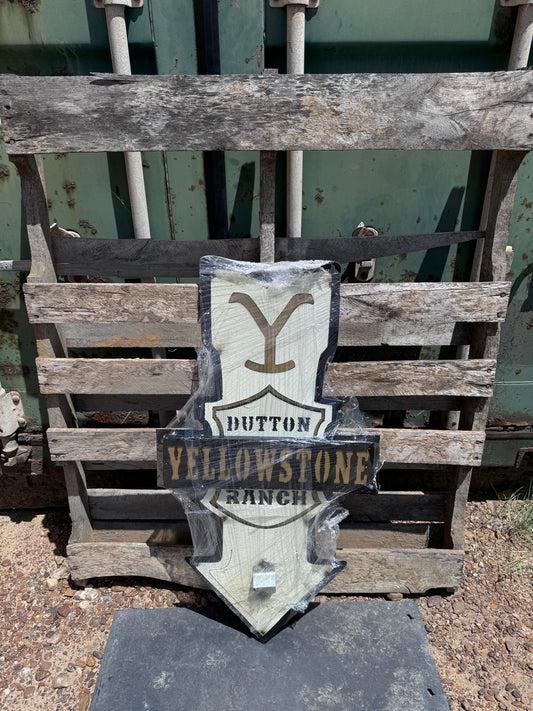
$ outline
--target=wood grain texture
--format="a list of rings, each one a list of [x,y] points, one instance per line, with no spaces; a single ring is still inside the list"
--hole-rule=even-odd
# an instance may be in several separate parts
[[[154,578],[197,588],[204,589],[208,587],[189,565],[185,559],[193,554],[192,545],[168,546],[138,542],[71,542],[67,547],[67,552],[71,577],[72,581],[102,577],[138,576]]]
[[[480,465],[485,436],[485,432],[388,429],[377,429],[367,428],[364,433],[380,435],[380,454],[382,460],[395,463],[454,464],[476,466]],[[47,433],[48,442],[53,461],[72,461],[76,459],[83,461],[156,461],[156,451],[155,430],[146,428],[117,429],[64,429],[50,428]]]
[[[290,239],[280,238],[274,242],[272,158],[262,173],[264,184],[261,195],[269,192],[269,204],[261,204],[261,240],[251,238],[216,240],[197,240],[175,241],[153,240],[148,241],[83,238],[72,240],[52,236],[52,249],[56,271],[61,275],[109,276],[130,278],[139,277],[197,277],[199,273],[199,261],[202,256],[213,255],[245,261],[258,261],[260,256],[260,246],[268,244],[268,260],[262,254],[261,261],[277,261],[303,259],[325,259],[343,263],[394,255],[481,239],[484,235],[483,231],[465,232],[444,232],[415,235],[379,235],[371,240],[361,237],[353,237],[330,239]]]
[[[34,156],[12,156],[11,160],[16,165],[21,181],[21,192],[31,257],[31,270],[27,277],[28,283],[55,282],[56,276],[50,246],[50,228],[44,182],[44,170]],[[65,482],[72,524],[72,540],[85,539],[91,535],[91,524],[85,474],[79,462],[73,461],[64,464]],[[66,347],[61,328],[52,324],[36,324],[34,329],[39,355],[47,357],[62,357],[66,355]],[[54,394],[46,398],[46,403],[49,425],[57,427],[72,427],[77,425],[73,404],[69,396]]]
[[[31,257],[31,269],[26,278],[27,282],[56,282],[56,275],[51,250],[51,240],[47,204],[43,180],[35,156],[12,155],[10,159],[15,165],[20,177],[22,198]]]
[[[198,348],[201,344],[199,324],[186,323],[182,324],[116,323],[90,323],[75,322],[63,324],[62,329],[67,346],[71,348],[150,348],[155,347],[178,348]],[[472,324],[452,321],[444,323],[427,321],[424,329],[417,321],[407,320],[399,323],[382,321],[369,324],[353,320],[342,323],[339,335],[339,346],[369,346],[390,345],[431,346],[469,344],[472,339]]]
[[[260,250],[259,240],[254,238],[213,240],[201,239],[180,241],[119,239],[105,239],[83,238],[71,240],[52,236],[52,246],[57,274],[64,275],[109,276],[130,278],[141,277],[197,277],[199,273],[199,262],[202,256],[215,255],[232,259],[259,262]]]
[[[405,235],[381,235],[373,236],[371,240],[364,237],[350,237],[331,239],[299,239],[277,238],[276,243],[276,261],[287,260],[326,259],[342,263],[358,261],[419,251],[441,246],[448,246],[482,238],[484,233],[480,231],[460,231],[458,232],[442,232]]]
[[[189,394],[197,388],[197,368],[195,360],[137,359],[102,359],[80,358],[64,358],[60,359],[36,359],[41,393],[77,393],[126,394],[145,393],[164,394]]]
[[[399,592],[406,594],[420,594],[436,588],[448,588],[455,589],[460,585],[464,558],[463,552],[438,549],[412,549],[398,550],[346,549],[338,552],[339,559],[347,561],[347,566],[323,591],[330,593],[341,593],[356,592],[364,594]]]
[[[388,361],[340,363],[331,363],[328,367],[325,384],[326,392],[331,392],[334,396],[377,397],[393,396],[400,397],[421,395],[430,396],[490,397],[496,368],[496,361],[484,360],[470,361]]]
[[[377,524],[360,524],[348,525],[344,523],[337,542],[338,549],[349,548],[412,548],[416,549],[427,548],[429,537],[437,537],[442,529],[442,524],[431,525],[422,523]],[[185,521],[179,522],[171,521],[162,524],[155,521],[116,521],[112,523],[95,520],[95,530],[92,541],[107,542],[148,542],[160,545],[188,545],[192,542],[189,529]]]
[[[191,284],[66,284],[29,285],[25,292],[26,303],[33,323],[63,323],[68,322],[97,323],[118,323],[122,322],[158,324],[162,323],[183,324],[194,326],[198,321],[198,286]]]
[[[124,395],[96,394],[77,394],[72,397],[76,412],[113,411],[120,411],[124,412],[150,410],[179,410],[183,408],[189,396],[188,394],[178,395],[165,394],[161,395],[135,394]],[[418,409],[441,411],[459,410],[464,402],[463,398],[456,396],[430,396],[422,394],[415,396],[402,396],[401,404],[402,408],[407,410]],[[399,404],[397,396],[358,396],[359,408],[363,411],[381,411],[395,409]]]
[[[200,326],[198,322],[185,321],[180,324],[170,324],[130,323],[126,322],[118,323],[90,323],[84,324],[80,322],[65,323],[62,328],[68,348],[154,348],[158,347],[169,348],[197,348],[201,346]],[[461,342],[469,342],[469,338],[462,328]]]
[[[448,494],[446,499],[445,522],[443,545],[448,548],[460,549],[464,548],[466,505],[467,507],[469,489],[472,475],[472,467],[458,466],[455,470],[450,482]]]
[[[407,594],[419,594],[435,588],[456,588],[460,585],[464,555],[462,551],[431,549],[380,550],[370,549],[343,549],[339,554],[340,559],[347,561],[347,567],[325,588],[325,592],[350,594],[359,593],[366,594],[396,592]],[[125,576],[150,577],[193,587],[206,589],[205,583],[184,560],[192,554],[192,546],[168,546],[137,542],[86,542],[69,544],[67,550],[72,580],[77,580],[96,577]]]
[[[185,516],[181,505],[173,494],[166,490],[156,489],[152,490],[140,489],[89,489],[88,493],[91,515],[94,520],[107,522],[134,521],[169,521],[184,520]],[[444,510],[444,498],[442,494],[409,492],[382,492],[377,495],[348,494],[340,499],[340,504],[350,512],[349,522],[370,523],[401,521],[439,522],[443,520]]]
[[[388,361],[341,363],[331,363],[328,368],[325,383],[326,392],[334,396],[354,396],[369,397],[392,396],[396,397],[421,395],[432,396],[487,397],[491,395],[496,366],[496,362],[492,360],[459,361]],[[43,394],[67,393],[106,394],[149,394],[172,395],[193,393],[197,386],[196,360],[157,359],[38,358],[37,365],[40,389]]]
[[[34,323],[61,323],[67,344],[71,347],[194,347],[200,345],[200,332],[198,322],[198,291],[196,285],[156,284],[27,284],[24,288],[30,321]],[[488,283],[460,283],[342,284],[341,291],[339,345],[439,345],[468,342],[469,332],[466,323],[504,321],[510,285],[506,282]]]
[[[257,150],[268,151],[372,149],[527,150],[531,147],[533,92],[530,70],[508,72],[420,74],[391,74],[188,76],[114,76],[38,77],[5,75],[0,78],[2,97],[0,107],[7,152],[17,153],[161,151],[172,150]]]
[[[487,222],[486,236],[484,240],[480,269],[480,278],[489,282],[504,278],[508,270],[506,250],[515,200],[518,171],[525,154],[510,152],[496,152],[493,157],[484,209]],[[450,484],[447,500],[444,537],[444,545],[458,549],[464,546],[465,515],[472,472],[471,468],[462,466],[457,468]],[[474,328],[469,357],[484,357],[497,358],[500,344],[501,323],[489,324],[479,323]],[[489,414],[489,400],[480,403],[466,401],[461,408],[460,427],[476,429],[485,429]]]

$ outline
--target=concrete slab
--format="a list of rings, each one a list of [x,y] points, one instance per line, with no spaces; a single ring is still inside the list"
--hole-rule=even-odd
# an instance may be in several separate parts
[[[449,709],[430,651],[422,619],[414,601],[370,601],[353,603],[329,602],[310,606],[306,614],[281,631],[266,644],[255,639],[227,609],[220,607],[198,611],[186,609],[122,610],[115,615],[91,706],[91,711],[212,711],[300,711],[332,709],[340,711],[444,711]]]

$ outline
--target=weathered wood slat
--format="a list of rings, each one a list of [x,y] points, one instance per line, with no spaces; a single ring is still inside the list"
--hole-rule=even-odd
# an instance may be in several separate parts
[[[391,429],[369,429],[364,432],[380,435],[380,455],[382,460],[394,463],[454,464],[480,466],[485,436],[485,432]],[[72,461],[78,459],[82,461],[156,461],[156,451],[155,430],[146,428],[115,429],[64,429],[50,428],[47,433],[48,442],[53,461]]]
[[[129,411],[162,410],[178,410],[182,408],[188,399],[189,394],[177,395],[154,395],[132,394],[128,395],[92,394],[79,394],[72,397],[76,412],[85,412],[104,411],[108,412],[119,411],[125,412]],[[427,410],[444,411],[457,410],[463,405],[463,398],[454,396],[429,396],[422,394],[415,396],[402,396],[401,407],[405,410]],[[373,397],[358,396],[358,404],[361,411],[384,411],[398,408],[398,398],[394,396],[383,396]]]
[[[186,321],[180,324],[120,323],[90,323],[84,324],[79,322],[65,323],[62,330],[65,336],[66,343],[69,348],[153,348],[157,347],[176,348],[196,348],[201,346],[200,324],[196,322]],[[465,337],[458,342],[465,343],[469,342],[469,337]]]
[[[27,284],[24,288],[29,316],[33,323],[67,322],[80,321],[84,323],[96,322],[107,323],[116,322],[147,323],[196,323],[198,318],[198,287],[193,284],[77,284],[65,283],[61,284]],[[362,320],[366,323],[386,322],[393,318],[400,320],[447,323],[460,321],[464,322],[503,321],[510,287],[509,282],[453,283],[341,284],[341,327],[347,328],[351,320]]]
[[[28,153],[170,150],[256,150],[269,151],[370,149],[527,150],[531,147],[531,114],[533,106],[531,71],[423,74],[256,75],[224,76],[119,76],[37,77],[5,75],[1,77],[2,97],[0,109],[7,151],[11,154]]]
[[[120,323],[86,323],[75,322],[63,324],[62,330],[68,348],[153,348],[157,347],[176,348],[195,348],[201,345],[199,324],[193,323],[178,324]],[[408,320],[397,323],[393,321],[386,321],[370,323],[353,321],[349,323],[341,323],[339,338],[339,346],[378,346],[382,345],[397,346],[432,346],[470,344],[471,340],[471,324],[460,322],[426,322],[423,329],[420,322]]]
[[[56,280],[52,256],[50,250],[50,237],[49,220],[44,182],[42,161],[38,161],[34,156],[13,156],[12,160],[20,174],[22,199],[31,254],[31,270],[26,279],[37,284],[42,281],[52,282]],[[72,540],[78,540],[90,536],[91,526],[84,471],[78,461],[72,461],[64,465],[65,482],[72,524]],[[66,356],[66,348],[61,328],[52,322],[51,324],[37,324],[34,328],[38,353],[42,356],[49,357]],[[75,426],[76,422],[75,412],[70,397],[62,395],[53,395],[46,398],[49,425],[57,427]]]
[[[52,237],[52,245],[57,274],[63,275],[110,276],[130,278],[141,277],[197,277],[199,273],[199,262],[201,257],[208,255],[215,255],[227,258],[254,262],[259,261],[260,251],[260,241],[254,238],[213,240],[202,239],[179,241],[119,239],[93,239],[89,238],[71,239],[63,237]]]
[[[184,520],[185,516],[181,505],[175,496],[167,490],[125,489],[88,489],[91,516],[97,521],[169,521]],[[443,494],[427,494],[411,492],[393,493],[384,492],[377,495],[351,494],[341,499],[339,503],[350,511],[350,521],[374,523],[394,521],[413,521],[430,522],[443,520],[444,506]]]
[[[34,323],[98,322],[105,323],[118,323],[123,322],[159,324],[163,323],[182,324],[189,326],[196,326],[198,321],[198,287],[194,284],[83,284],[49,284],[29,285],[25,293],[27,307]]]
[[[197,366],[195,360],[109,359],[74,358],[52,359],[37,359],[37,364],[40,387],[42,394],[61,392],[75,393],[128,394],[143,393],[168,394],[189,394],[197,388]]]
[[[347,566],[324,590],[329,593],[339,593],[358,592],[364,594],[399,592],[406,594],[420,594],[436,588],[448,588],[455,589],[460,586],[464,557],[463,552],[438,549],[375,550],[367,549],[346,549],[338,552],[339,558],[347,562]]]
[[[487,226],[479,272],[479,278],[489,281],[503,278],[508,270],[506,247],[514,208],[518,171],[526,153],[504,152],[494,154],[482,218],[486,220]],[[444,545],[458,549],[464,546],[465,515],[472,470],[466,466],[460,466],[451,482],[447,503],[446,526],[444,536]],[[501,330],[500,324],[478,324],[474,327],[469,356],[474,357],[486,357],[497,358],[499,349]],[[466,401],[461,409],[460,426],[470,429],[485,429],[489,413],[489,400],[482,404]]]
[[[74,582],[90,578],[106,577],[139,576],[159,579],[197,588],[206,589],[207,585],[184,559],[193,555],[193,545],[169,546],[139,542],[116,542],[98,542],[68,543],[67,552],[71,577]]]
[[[328,593],[363,593],[367,594],[397,592],[408,594],[424,593],[433,588],[456,588],[460,585],[464,555],[462,551],[431,549],[380,550],[368,549],[343,549],[338,556],[347,562],[346,568],[324,589]],[[192,555],[192,546],[169,546],[138,542],[89,542],[68,544],[67,551],[73,581],[95,577],[128,576],[150,577],[198,588],[205,588],[206,584],[185,561],[186,557]]]
[[[239,260],[258,261],[260,254],[260,241],[254,238],[240,239],[169,241],[153,240],[142,242],[131,239],[94,239],[88,238],[72,239],[56,236],[51,240],[57,274],[62,275],[109,276],[130,278],[137,277],[197,277],[199,273],[199,261],[202,256],[215,255]],[[329,239],[278,239],[275,244],[276,260],[317,259],[326,259],[342,263],[394,255],[481,239],[485,233],[481,231],[468,232],[448,232],[413,235],[380,235],[372,239],[357,237]],[[272,242],[273,232],[270,223],[268,239]],[[274,245],[269,243],[272,257]]]
[[[400,397],[422,395],[431,396],[490,397],[496,368],[496,361],[485,360],[457,361],[421,361],[391,361],[330,363],[326,374],[325,387],[333,396],[378,397],[389,396]]]
[[[422,395],[432,396],[487,397],[491,395],[497,361],[491,360],[440,361],[421,361],[392,361],[333,363],[328,367],[325,383],[326,390],[334,396],[398,397]],[[157,359],[38,358],[37,365],[40,388],[43,394],[69,393],[106,394],[187,394],[195,391],[197,378],[196,360]]]
[[[434,538],[440,536],[442,524],[432,525],[421,523],[381,524],[371,524],[347,525],[343,523],[337,542],[338,551],[347,548],[373,548],[377,549],[404,548],[422,549],[427,548],[430,535]],[[162,526],[153,521],[142,522],[116,521],[112,527],[102,527],[102,522],[94,520],[96,529],[92,540],[102,542],[149,542],[161,545],[190,545],[191,541],[189,529],[185,521]]]
[[[327,259],[341,263],[366,260],[381,257],[392,256],[429,249],[439,246],[448,246],[482,238],[483,231],[464,231],[462,232],[445,232],[404,235],[378,235],[370,239],[363,237],[352,237],[332,239],[297,239],[277,238],[276,243],[276,261],[288,260]]]
[[[403,549],[420,549],[427,548],[430,537],[437,538],[442,533],[442,524],[414,523],[377,523],[353,524],[344,521],[337,542],[337,549],[367,548],[384,549],[396,548]],[[156,520],[148,521],[114,521],[112,527],[108,528],[103,522],[93,519],[96,530],[92,540],[104,542],[148,542],[160,545],[191,545],[191,537],[189,527],[185,521],[178,522],[174,521],[166,525],[158,524]],[[329,536],[326,535],[325,546],[329,545]],[[316,542],[320,551],[320,541]]]
[[[40,284],[24,286],[29,319],[35,323],[61,322],[68,347],[195,347],[200,345],[200,331],[198,323],[197,286],[189,284]],[[510,285],[506,282],[488,283],[457,283],[345,284],[341,286],[339,345],[444,345],[452,343],[468,343],[469,329],[466,323],[504,321]]]

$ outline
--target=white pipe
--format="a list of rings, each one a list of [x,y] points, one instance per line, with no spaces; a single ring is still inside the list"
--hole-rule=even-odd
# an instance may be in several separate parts
[[[129,152],[124,155],[135,239],[147,239],[151,238],[141,152]],[[131,67],[125,17],[124,5],[113,5],[105,5],[106,18],[113,70],[115,74],[131,75]]]
[[[141,153],[137,152],[125,152],[124,156],[133,225],[135,239],[151,239],[151,235]],[[124,5],[120,4],[105,5],[106,18],[113,70],[115,74],[131,75],[131,66],[127,33]],[[161,410],[159,414],[160,426],[165,427],[171,417],[171,414]],[[151,352],[154,359],[166,358],[166,350],[162,348],[154,348]],[[153,279],[141,280],[152,283]]]
[[[105,10],[108,33],[112,63],[114,73],[126,75],[131,75],[131,67],[126,26],[124,5],[114,4],[105,6]]]
[[[528,63],[531,47],[533,40],[533,4],[527,4],[519,6],[509,63],[508,70],[516,70],[526,68]]]
[[[292,238],[300,238],[302,230],[303,194],[303,152],[299,151],[287,152],[287,237]],[[287,74],[303,74],[305,62],[305,5],[291,4],[286,7],[287,15]]]
[[[305,5],[293,4],[287,6],[287,74],[304,74],[305,41]]]

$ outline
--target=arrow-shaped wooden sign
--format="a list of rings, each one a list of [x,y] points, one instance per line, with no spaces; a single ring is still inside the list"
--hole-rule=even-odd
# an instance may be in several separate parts
[[[331,263],[317,261],[268,264],[237,262],[216,257],[201,259],[201,316],[204,351],[199,360],[200,386],[191,401],[190,419],[202,428],[158,431],[159,484],[174,491],[185,507],[195,545],[190,564],[261,639],[271,634],[293,613],[304,610],[309,600],[345,566],[334,557],[339,514],[335,502],[341,494],[363,487],[374,488],[378,462],[378,437],[363,436],[348,439],[334,436],[339,403],[321,395],[325,370],[336,349],[339,306],[339,273]]]

